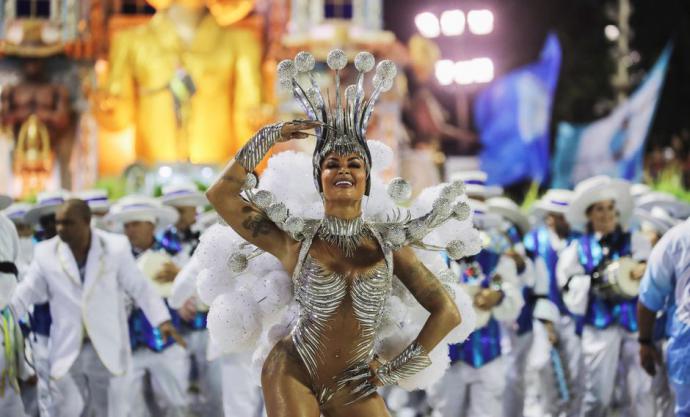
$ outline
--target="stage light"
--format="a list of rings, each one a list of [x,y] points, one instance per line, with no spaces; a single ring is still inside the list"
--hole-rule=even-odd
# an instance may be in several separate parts
[[[171,167],[170,166],[162,165],[164,166],[160,166],[158,170],[158,173],[161,178],[168,178],[172,175],[173,171]]]
[[[465,15],[461,10],[455,9],[445,11],[441,14],[440,21],[441,29],[442,33],[446,36],[456,36],[460,35],[464,32],[465,26]]]
[[[488,34],[492,32],[494,27],[494,15],[490,10],[482,9],[480,10],[474,10],[470,11],[467,15],[467,22],[470,30],[473,34],[478,35],[484,35]]]
[[[480,58],[476,58],[471,61],[473,70],[474,80],[475,83],[486,83],[492,81],[494,77],[494,66],[493,61],[489,58],[484,57]]]
[[[454,64],[454,79],[457,84],[464,85],[468,85],[474,83],[474,69],[472,61],[459,61]]]
[[[606,26],[605,25],[604,31],[606,38],[610,41],[615,41],[619,38],[620,34],[620,31],[618,27],[614,25],[610,24]]]
[[[438,60],[435,65],[435,75],[439,83],[440,84],[446,86],[452,84],[454,79],[454,62],[450,60]]]
[[[418,14],[415,18],[415,23],[421,35],[428,38],[434,38],[439,36],[441,31],[439,21],[437,17],[433,13],[429,12],[425,12]]]

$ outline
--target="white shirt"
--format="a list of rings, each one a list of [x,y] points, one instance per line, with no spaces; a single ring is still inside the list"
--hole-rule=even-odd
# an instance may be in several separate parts
[[[12,304],[19,317],[23,316],[32,305],[49,302],[53,322],[49,339],[51,377],[58,379],[66,374],[79,354],[86,332],[104,366],[113,374],[119,375],[125,373],[131,356],[126,315],[123,300],[123,293],[130,295],[143,310],[152,324],[156,326],[170,319],[166,306],[153,287],[137,268],[127,240],[123,237],[91,228],[92,240],[86,261],[84,283],[80,278],[77,264],[69,247],[57,237],[36,245],[32,264],[13,297]]]

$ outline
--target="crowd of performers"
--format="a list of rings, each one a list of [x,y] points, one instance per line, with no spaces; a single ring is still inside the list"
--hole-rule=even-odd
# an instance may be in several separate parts
[[[447,346],[452,365],[440,382],[422,394],[408,394],[395,387],[384,390],[389,408],[398,416],[523,416],[529,408],[531,415],[604,416],[616,409],[624,416],[690,416],[690,222],[690,206],[668,195],[604,176],[583,181],[573,190],[548,190],[527,215],[497,188],[485,186],[482,172],[458,172],[452,179],[464,180],[473,213],[473,221],[483,240],[480,254],[447,263],[473,300],[477,316],[476,329],[464,343]],[[202,212],[207,199],[191,185],[167,186],[159,199],[132,194],[112,204],[104,191],[94,190],[70,196],[59,191],[40,194],[36,204],[13,203],[0,215],[2,338],[0,404],[3,416],[261,416],[263,411],[260,389],[249,375],[250,359],[244,355],[213,352],[206,327],[207,308],[195,296],[194,276],[179,272],[190,261],[203,231],[219,220],[214,212]]]

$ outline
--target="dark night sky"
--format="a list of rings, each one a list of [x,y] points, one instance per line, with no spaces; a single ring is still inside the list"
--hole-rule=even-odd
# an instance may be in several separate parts
[[[466,34],[455,38],[438,38],[444,57],[455,60],[479,56],[489,56],[495,61],[497,75],[536,60],[548,30],[556,30],[563,48],[563,62],[554,110],[554,121],[588,122],[605,115],[595,109],[595,103],[615,97],[609,81],[615,65],[610,52],[611,44],[604,36],[604,27],[613,22],[605,14],[605,5],[617,5],[617,0],[455,0],[402,1],[398,0],[384,0],[385,26],[405,42],[415,31],[414,15],[426,10],[439,12],[451,8],[459,8],[466,11],[475,8],[490,8],[496,16],[494,33],[484,38]],[[675,47],[665,85],[650,136],[649,145],[667,143],[673,133],[690,127],[690,2],[685,0],[632,0],[634,10],[630,20],[634,34],[631,46],[640,53],[641,61],[631,71],[640,75],[651,67],[668,40],[673,40]],[[441,95],[447,102],[452,103],[448,94],[444,97],[442,91]]]

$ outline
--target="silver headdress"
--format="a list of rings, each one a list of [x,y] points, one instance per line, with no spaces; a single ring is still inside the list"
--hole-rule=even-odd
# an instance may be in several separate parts
[[[312,72],[315,65],[315,59],[312,54],[303,51],[298,53],[293,60],[283,60],[278,65],[278,75],[281,86],[292,91],[296,100],[304,110],[310,120],[322,122],[322,126],[316,129],[317,140],[313,158],[314,179],[317,189],[321,192],[321,165],[324,158],[332,152],[341,155],[357,153],[364,159],[367,170],[367,185],[365,194],[369,195],[370,185],[371,155],[366,142],[366,130],[376,102],[381,93],[390,90],[397,72],[395,64],[389,60],[381,60],[377,66],[372,80],[373,90],[368,99],[365,98],[364,74],[375,67],[375,58],[370,52],[359,52],[353,61],[358,72],[356,83],[344,89],[344,104],[340,86],[340,72],[347,64],[347,57],[344,51],[335,48],[327,55],[327,64],[335,73],[335,102],[331,104],[329,94],[326,101]],[[308,83],[306,89],[297,78],[306,78]]]

